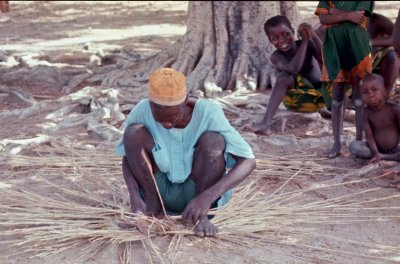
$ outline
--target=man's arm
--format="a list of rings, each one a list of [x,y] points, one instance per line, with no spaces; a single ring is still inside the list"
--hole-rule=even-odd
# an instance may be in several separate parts
[[[213,186],[210,188],[204,191],[205,195],[209,196],[211,199],[213,201],[220,197],[224,193],[240,184],[244,179],[250,175],[252,171],[256,168],[256,164],[255,159],[251,159],[239,157],[234,156],[236,160],[236,162],[232,169]]]
[[[227,191],[235,187],[243,181],[255,169],[256,165],[255,159],[251,159],[236,157],[235,156],[236,162],[232,169],[214,185],[204,191],[192,200],[185,209],[182,214],[182,219],[189,220],[195,223],[199,220],[205,215],[206,215],[211,205],[216,199],[220,197]]]

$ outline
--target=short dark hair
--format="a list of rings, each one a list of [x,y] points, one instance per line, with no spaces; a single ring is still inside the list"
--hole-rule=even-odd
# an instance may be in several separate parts
[[[384,80],[382,76],[378,74],[372,73],[373,74],[368,74],[364,76],[361,80],[361,84],[365,81],[373,81],[377,80],[378,81],[384,85]]]
[[[289,20],[286,16],[281,15],[277,15],[268,19],[264,24],[264,30],[267,35],[269,35],[269,32],[270,28],[275,27],[281,24],[283,24],[285,25],[294,32],[294,31],[291,24]]]

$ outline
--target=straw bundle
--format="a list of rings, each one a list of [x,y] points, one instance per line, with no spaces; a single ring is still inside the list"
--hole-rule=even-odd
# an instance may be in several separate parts
[[[337,254],[369,261],[387,261],[400,252],[400,247],[396,246],[362,242],[333,236],[322,232],[321,225],[348,225],[356,223],[371,222],[375,223],[398,220],[400,216],[400,207],[375,207],[376,202],[386,200],[399,200],[400,194],[368,200],[364,199],[364,193],[375,192],[380,188],[369,189],[343,196],[338,196],[323,200],[310,198],[306,193],[324,188],[330,188],[349,183],[344,183],[297,191],[284,191],[286,185],[303,172],[304,167],[288,177],[283,185],[272,193],[268,193],[260,184],[259,177],[253,175],[247,182],[238,187],[232,200],[223,210],[209,212],[215,215],[212,221],[220,230],[218,237],[204,239],[193,236],[192,226],[182,222],[178,217],[158,219],[138,214],[129,214],[128,197],[122,178],[119,158],[114,156],[112,152],[80,150],[62,147],[52,148],[41,147],[35,150],[37,157],[21,155],[0,163],[6,172],[18,176],[29,171],[32,176],[33,189],[40,186],[40,191],[23,189],[18,186],[4,187],[0,193],[0,232],[4,238],[2,242],[10,254],[29,253],[37,257],[46,257],[59,254],[72,249],[82,248],[77,264],[102,253],[117,249],[121,251],[121,262],[128,263],[132,260],[132,250],[134,243],[140,243],[144,248],[150,261],[156,260],[162,263],[170,263],[177,262],[179,256],[190,250],[201,249],[208,251],[222,252],[228,248],[230,255],[234,253],[242,258],[260,263],[273,262],[271,255],[281,255],[288,259],[308,262],[313,254],[296,255],[292,252],[300,250],[306,252],[317,251],[320,260],[329,261]],[[165,237],[169,239],[169,245],[166,249],[157,244],[157,237]],[[213,259],[217,262],[227,262],[216,253]],[[263,159],[265,164],[276,163],[276,160]],[[263,255],[253,255],[256,249],[263,250]],[[262,174],[258,171],[255,175]],[[353,246],[348,248],[343,245]]]

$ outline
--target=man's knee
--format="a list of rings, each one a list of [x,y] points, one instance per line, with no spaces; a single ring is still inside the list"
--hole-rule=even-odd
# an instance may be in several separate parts
[[[134,124],[129,126],[124,130],[123,141],[126,148],[127,145],[134,146],[143,146],[149,143],[151,144],[153,141],[153,139],[150,133],[144,125],[138,124]]]
[[[214,132],[209,132],[211,131],[203,133],[199,140],[197,145],[198,151],[200,151],[212,157],[215,157],[223,155],[225,148],[225,142],[224,138],[221,134]]]

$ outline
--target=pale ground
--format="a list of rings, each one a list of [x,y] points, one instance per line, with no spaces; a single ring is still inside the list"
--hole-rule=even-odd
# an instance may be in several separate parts
[[[78,1],[60,2],[39,1],[35,2],[11,2],[11,14],[0,14],[0,51],[15,57],[29,58],[39,54],[59,55],[65,53],[82,53],[85,45],[92,49],[107,52],[129,49],[133,50],[142,57],[163,50],[185,32],[187,2],[124,1],[112,2],[86,2]],[[323,159],[332,141],[330,126],[330,120],[322,121],[324,127],[315,127],[313,120],[320,119],[317,114],[289,115],[285,131],[279,131],[283,121],[278,119],[274,126],[278,134],[270,138],[247,133],[245,136],[253,146],[256,153],[262,153],[270,155],[286,156],[292,153],[312,153]],[[400,245],[399,228],[399,220],[383,224],[371,223],[322,227],[321,232],[345,238],[354,239],[365,242],[373,242],[396,246]],[[0,136],[6,138],[21,138],[33,136],[37,131],[34,118],[6,124],[0,120]],[[302,255],[315,254],[315,263],[366,263],[366,260],[342,257],[337,253],[325,256],[325,262],[318,259],[318,253],[312,250],[305,252],[293,249],[292,254],[299,257],[298,263],[306,263],[301,260]],[[207,253],[202,260],[206,263],[252,263],[250,258],[230,255],[227,251],[216,256]],[[5,263],[74,263],[74,252],[50,260],[30,259],[26,256],[10,258]],[[343,156],[333,160],[322,161],[338,168],[359,168],[367,163],[352,158],[345,146]],[[400,5],[400,1],[376,2],[376,10],[394,20]],[[318,21],[313,13],[317,2],[299,2],[301,14],[305,20],[316,26]],[[370,181],[362,184],[356,184],[327,191],[324,195],[343,194],[355,191],[375,187]],[[354,127],[351,121],[353,116],[351,111],[346,119],[343,141],[347,144],[354,138]],[[366,198],[370,199],[399,193],[392,189],[382,189]],[[316,175],[313,179],[302,179],[300,185],[309,186],[317,181],[328,179],[323,175]],[[292,263],[293,259],[271,254],[271,262],[284,263]],[[117,263],[117,257],[111,254],[104,260],[94,260],[89,263]],[[192,263],[193,259],[203,258],[203,252],[193,249],[192,256],[188,256],[187,263]],[[400,199],[398,198],[383,202],[381,206],[398,206]],[[1,110],[6,111],[21,106],[12,103],[0,105]],[[12,61],[0,62],[1,67],[8,67],[17,63]],[[133,263],[148,263],[144,257],[139,257]],[[400,251],[396,256],[391,256],[394,263],[400,259]],[[265,254],[265,251],[255,251],[248,254]],[[37,98],[45,96],[40,91],[36,91]],[[0,181],[7,179],[8,175],[0,175]],[[394,173],[385,182],[399,176]],[[60,94],[53,92],[51,96],[56,97]],[[323,246],[335,248],[328,243]],[[397,208],[393,215],[400,213]],[[371,263],[383,263],[378,260]],[[0,250],[1,254],[7,253]],[[281,113],[287,112],[281,109]],[[69,135],[72,139],[75,135]]]

